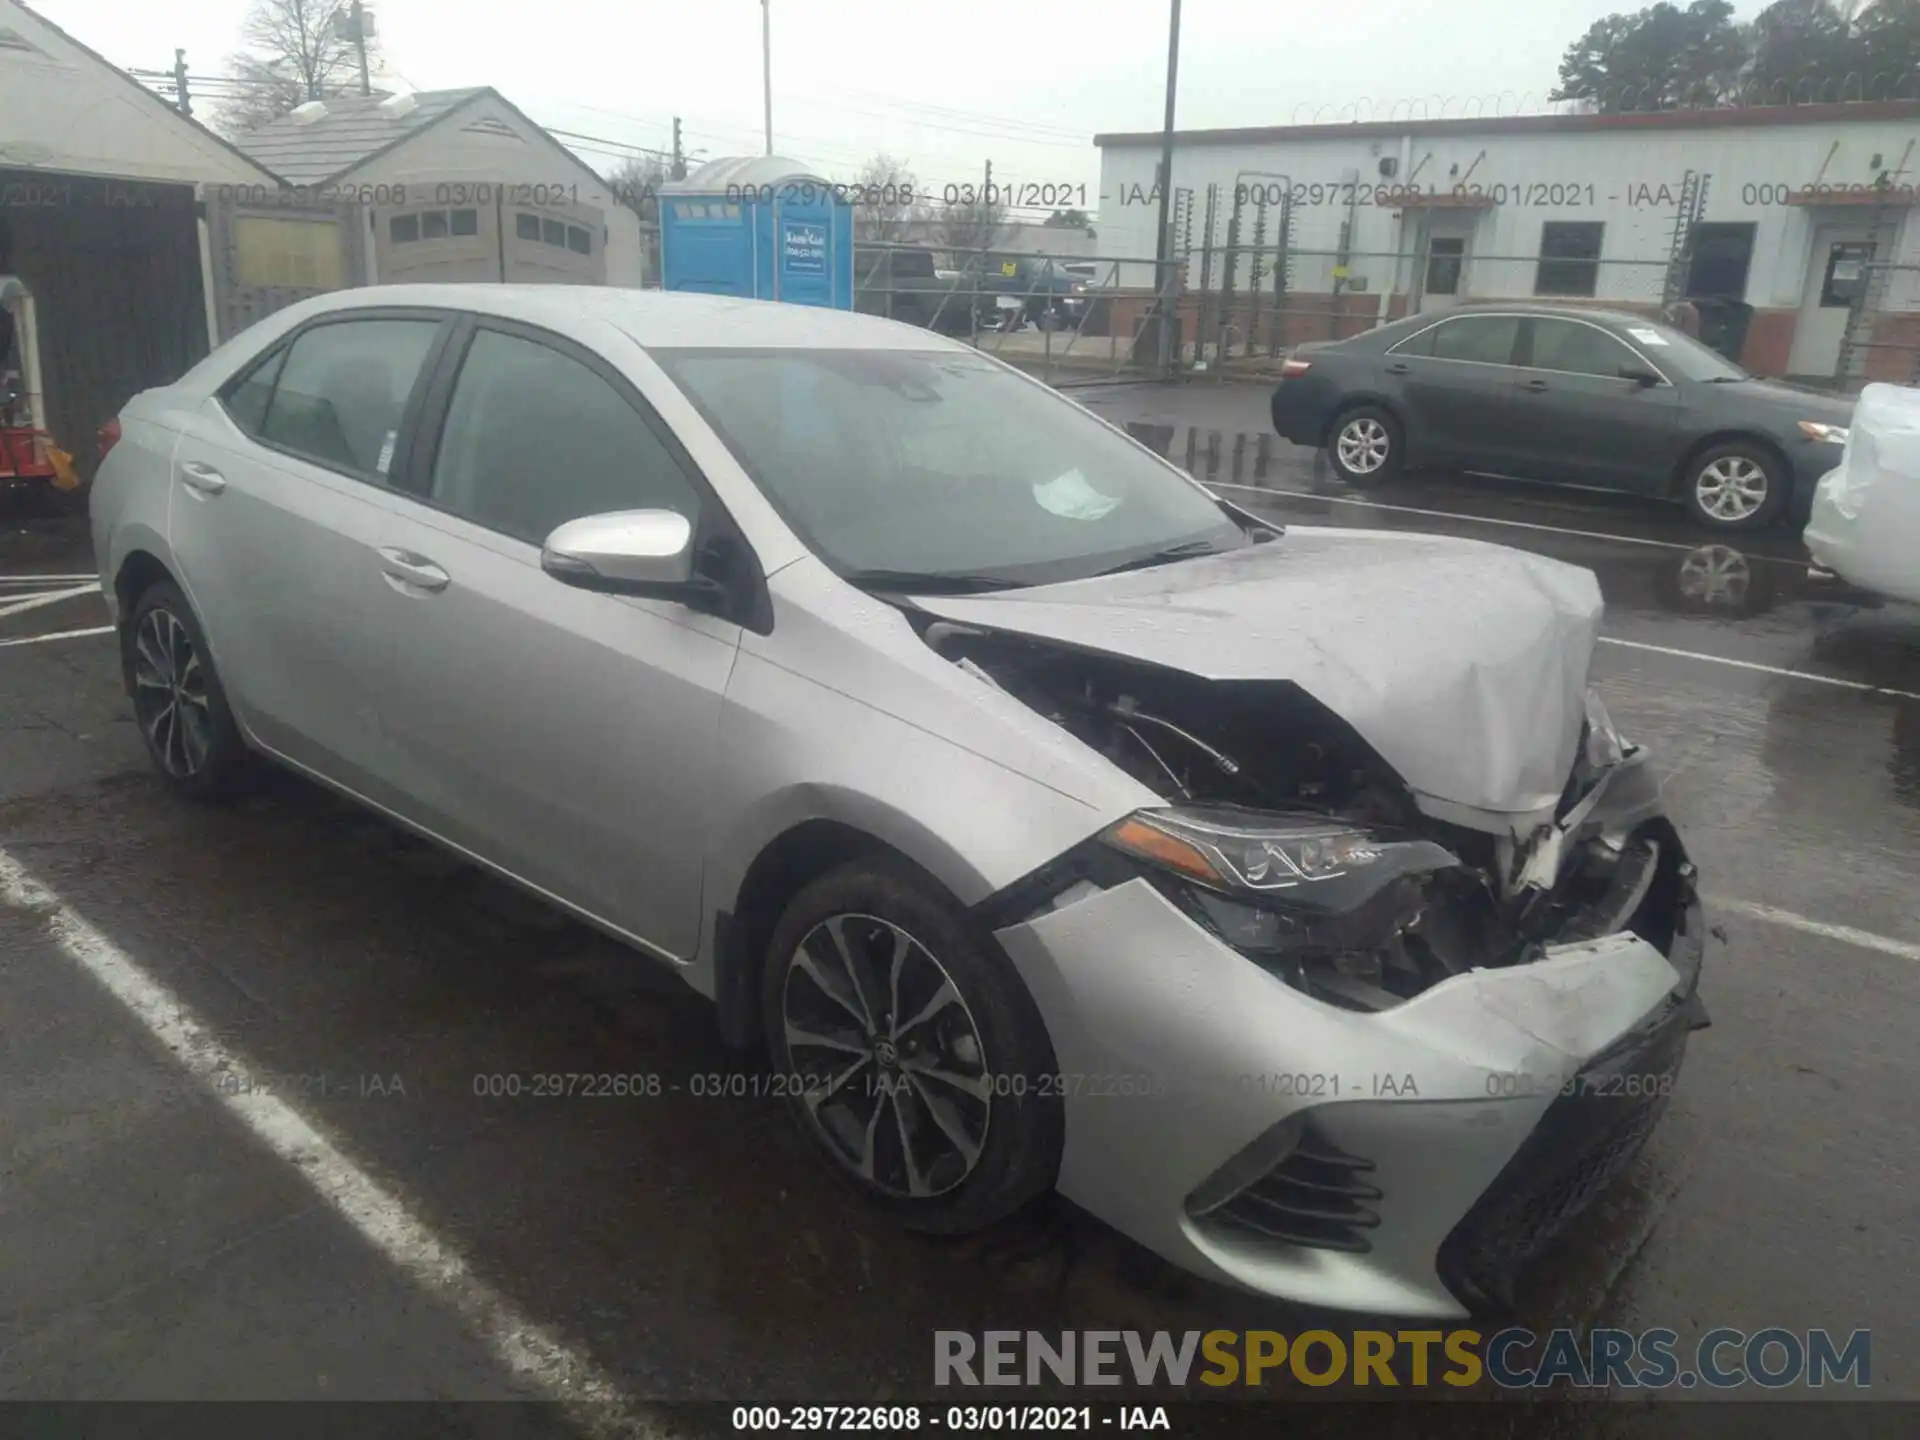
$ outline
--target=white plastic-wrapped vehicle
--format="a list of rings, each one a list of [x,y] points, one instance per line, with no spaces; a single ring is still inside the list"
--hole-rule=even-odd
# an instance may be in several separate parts
[[[1898,600],[1920,603],[1920,389],[1877,383],[1866,386],[1859,399],[1839,465],[1820,479],[1803,539],[1815,563],[1853,585]]]

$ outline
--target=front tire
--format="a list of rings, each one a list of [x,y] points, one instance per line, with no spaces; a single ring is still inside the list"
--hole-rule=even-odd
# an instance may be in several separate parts
[[[794,1119],[815,1149],[874,1205],[910,1229],[946,1235],[971,1232],[1005,1218],[1053,1186],[1064,1137],[1064,1114],[1051,1046],[1036,1006],[1005,954],[935,882],[901,861],[879,858],[852,861],[809,885],[787,906],[769,944],[762,989],[763,1018],[775,1074],[781,1077]]]
[[[1404,468],[1405,452],[1404,434],[1396,418],[1381,406],[1357,406],[1338,415],[1330,429],[1325,451],[1334,474],[1347,485],[1361,489],[1383,485],[1395,479]]]
[[[1721,533],[1759,531],[1771,523],[1786,498],[1785,470],[1778,458],[1752,442],[1737,441],[1708,448],[1688,466],[1682,486],[1682,498],[1694,520]]]
[[[232,714],[199,622],[182,592],[169,581],[150,585],[134,604],[121,634],[123,669],[138,725],[152,761],[175,791],[198,802],[225,799],[243,787],[250,757]]]

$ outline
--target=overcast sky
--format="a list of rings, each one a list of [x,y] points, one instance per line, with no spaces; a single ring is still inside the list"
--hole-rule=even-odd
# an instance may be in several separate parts
[[[1086,183],[1092,210],[1099,171],[1094,132],[1158,129],[1165,92],[1167,0],[893,0],[773,0],[775,150],[844,180],[878,149],[907,157],[923,186],[976,179],[991,160],[997,181]],[[761,152],[761,4],[735,0],[376,0],[375,10],[395,89],[492,85],[542,124],[633,144],[667,147],[671,115],[681,115],[688,151],[708,157]],[[1639,0],[1479,0],[1437,7],[1396,0],[1339,0],[1334,4],[1185,0],[1182,29],[1178,122],[1182,127],[1253,125],[1351,117],[1362,98],[1378,109],[1424,96],[1430,109],[1451,96],[1450,115],[1474,101],[1484,113],[1542,108],[1563,51],[1595,19]],[[186,47],[190,69],[224,73],[248,0],[202,0],[179,8],[120,0],[27,0],[79,39],[124,68],[169,69],[175,47]],[[602,169],[613,157],[570,141]]]

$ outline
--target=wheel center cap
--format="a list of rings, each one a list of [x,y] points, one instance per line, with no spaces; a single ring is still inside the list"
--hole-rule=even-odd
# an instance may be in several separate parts
[[[893,1041],[882,1037],[876,1042],[875,1051],[875,1058],[882,1066],[892,1066],[897,1063],[898,1055],[896,1047]]]

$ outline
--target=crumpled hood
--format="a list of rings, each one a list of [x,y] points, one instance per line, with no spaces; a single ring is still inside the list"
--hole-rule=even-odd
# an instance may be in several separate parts
[[[1497,545],[1450,537],[1312,527],[1290,529],[1278,540],[1223,554],[1110,576],[973,596],[914,597],[917,607],[944,618],[1127,657],[1211,680],[1291,680],[1347,722],[1419,793],[1459,806],[1511,816],[1553,809],[1564,789],[1585,722],[1584,689],[1603,608],[1596,577],[1588,570]]]

